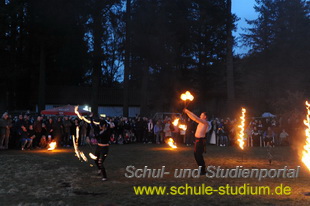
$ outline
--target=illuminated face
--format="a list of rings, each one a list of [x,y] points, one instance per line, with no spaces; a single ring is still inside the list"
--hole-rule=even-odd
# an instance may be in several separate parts
[[[203,113],[201,113],[200,118],[202,119],[206,119],[206,115]]]

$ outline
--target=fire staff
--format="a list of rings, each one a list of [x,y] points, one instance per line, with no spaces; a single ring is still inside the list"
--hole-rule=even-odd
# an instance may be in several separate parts
[[[207,120],[207,116],[206,112],[202,112],[200,116],[201,117],[198,117],[193,113],[187,109],[182,110],[194,121],[198,123],[195,134],[195,139],[194,156],[198,166],[201,166],[201,175],[202,175],[206,173],[205,166],[205,162],[203,156],[203,152],[205,152],[206,142],[206,137],[205,137],[208,130],[209,124]]]

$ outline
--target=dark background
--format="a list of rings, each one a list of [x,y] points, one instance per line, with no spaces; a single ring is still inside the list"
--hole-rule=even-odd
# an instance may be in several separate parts
[[[183,106],[178,97],[182,92],[189,90],[195,95],[195,100],[191,107],[201,110],[205,110],[212,115],[231,115],[239,111],[240,105],[249,108],[253,116],[257,116],[266,111],[276,114],[292,115],[304,110],[304,101],[309,97],[310,71],[309,63],[310,49],[309,1],[299,0],[257,0],[255,10],[259,13],[258,18],[249,22],[250,28],[244,31],[241,39],[236,39],[231,35],[238,17],[231,13],[231,0],[122,0],[110,0],[106,1],[94,0],[0,0],[0,111],[28,110],[43,109],[48,102],[52,88],[72,88],[90,92],[87,102],[80,102],[75,92],[68,92],[68,99],[72,99],[71,103],[78,104],[89,103],[95,113],[100,102],[99,95],[109,100],[111,95],[103,92],[110,88],[118,91],[116,104],[124,105],[124,115],[127,116],[130,96],[138,96],[135,100],[140,106],[142,115],[150,115],[160,111],[178,112]],[[232,47],[237,42],[250,46],[251,50],[244,56],[232,55]],[[62,102],[57,95],[55,102]]]

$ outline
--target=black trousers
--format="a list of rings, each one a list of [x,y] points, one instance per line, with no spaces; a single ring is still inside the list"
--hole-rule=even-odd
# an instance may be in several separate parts
[[[99,170],[101,170],[101,175],[102,173],[103,178],[107,178],[107,176],[105,168],[103,164],[103,163],[106,158],[108,154],[109,148],[109,146],[100,146],[98,144],[95,152],[95,156],[97,156],[97,160],[96,158],[95,162]]]
[[[204,151],[205,153],[206,143],[206,139],[204,138],[197,138],[195,139],[194,156],[197,163],[197,165],[202,167],[201,170],[202,174],[203,173],[207,172],[205,170],[205,162],[203,156]]]

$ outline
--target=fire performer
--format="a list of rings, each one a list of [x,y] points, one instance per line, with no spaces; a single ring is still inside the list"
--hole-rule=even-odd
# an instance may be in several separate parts
[[[208,130],[209,125],[207,120],[207,116],[206,112],[202,112],[200,116],[201,117],[198,117],[193,113],[187,109],[182,110],[194,121],[198,123],[195,134],[195,139],[194,156],[198,166],[201,166],[201,175],[203,175],[206,173],[205,168],[205,162],[203,156],[203,152],[206,152],[206,137],[205,137]]]
[[[98,143],[96,148],[95,155],[96,157],[95,162],[97,166],[99,171],[98,172],[99,176],[101,173],[102,177],[102,181],[106,181],[107,180],[107,176],[105,168],[103,164],[103,163],[106,158],[108,154],[109,148],[110,131],[109,124],[104,120],[103,119],[100,123],[99,128],[100,126],[100,131],[97,137],[97,139]]]

